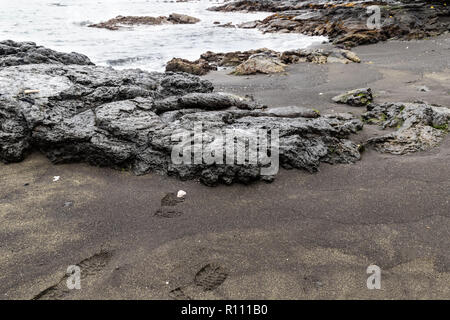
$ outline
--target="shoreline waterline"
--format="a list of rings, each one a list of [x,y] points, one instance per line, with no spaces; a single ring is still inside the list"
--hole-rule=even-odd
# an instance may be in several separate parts
[[[78,1],[70,0],[62,0],[56,3],[45,0],[35,1],[31,4],[22,0],[5,4],[6,8],[0,16],[0,39],[12,39],[16,41],[32,41],[40,45],[62,52],[79,52],[88,56],[96,65],[111,66],[117,69],[139,68],[148,71],[163,71],[166,63],[174,57],[195,60],[205,51],[221,52],[244,51],[253,49],[266,48],[280,51],[305,48],[326,41],[327,37],[314,37],[298,34],[265,34],[255,29],[224,28],[216,26],[214,22],[238,24],[244,22],[263,19],[272,13],[266,12],[249,13],[235,12],[227,13],[210,11],[206,9],[219,4],[223,1],[211,1],[203,0],[191,2],[179,2],[167,3],[161,0],[134,0],[131,6],[129,1],[121,0]],[[186,14],[200,19],[200,23],[189,25],[171,25],[137,26],[115,31],[93,28],[88,28],[89,24],[104,21],[119,15],[144,16],[167,16],[173,13]],[[15,12],[15,16],[9,16],[7,12]]]

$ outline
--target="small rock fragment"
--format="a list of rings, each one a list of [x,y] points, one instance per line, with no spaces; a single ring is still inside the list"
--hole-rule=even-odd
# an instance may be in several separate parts
[[[171,15],[170,13],[168,20],[174,23],[179,24],[194,24],[201,21],[200,20],[200,19],[190,16],[183,14],[172,13]]]
[[[317,110],[294,106],[286,106],[288,107],[284,107],[270,108],[265,110],[265,113],[271,116],[289,118],[296,118],[300,117],[305,118],[318,118],[320,115]]]
[[[245,22],[238,25],[239,28],[247,29],[251,29],[256,28],[259,22],[260,21],[251,21],[249,22]]]
[[[74,203],[72,201],[68,201],[64,203],[64,207],[72,207]]]
[[[227,28],[236,28],[235,24],[234,26],[232,22],[229,22],[224,24],[218,25],[218,27]]]
[[[343,57],[347,58],[347,59],[356,63],[360,63],[361,61],[361,60],[354,52],[347,50],[341,50],[341,53]]]

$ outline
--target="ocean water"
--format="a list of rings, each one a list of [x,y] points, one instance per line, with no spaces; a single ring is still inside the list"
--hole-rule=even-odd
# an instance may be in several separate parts
[[[224,0],[203,0],[180,2],[165,0],[0,0],[0,40],[32,41],[61,52],[79,52],[88,55],[94,63],[101,65],[110,65],[116,68],[139,68],[151,71],[162,71],[167,61],[175,57],[193,60],[198,59],[201,53],[208,51],[222,52],[263,48],[282,50],[305,48],[312,44],[324,41],[325,37],[312,37],[296,34],[264,34],[257,30],[252,30],[216,27],[213,22],[230,23],[235,24],[264,18],[272,13],[228,13],[208,11],[207,8],[220,4]],[[119,15],[154,16],[167,16],[172,13],[186,14],[202,19],[199,23],[192,25],[139,26],[116,31],[87,27],[88,24],[102,22]]]

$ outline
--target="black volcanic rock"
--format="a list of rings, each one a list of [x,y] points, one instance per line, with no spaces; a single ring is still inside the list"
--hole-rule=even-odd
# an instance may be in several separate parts
[[[200,20],[197,18],[182,14],[173,13],[168,16],[170,17],[161,16],[157,17],[145,16],[118,16],[109,20],[95,24],[88,25],[88,27],[95,28],[101,28],[111,30],[120,30],[124,26],[154,25],[169,24],[194,24],[199,22]]]
[[[191,61],[179,58],[174,58],[166,64],[166,71],[183,72],[198,75],[202,75],[206,74],[210,71],[223,67],[227,68],[234,67],[233,74],[237,75],[242,74],[271,73],[284,71],[284,64],[292,64],[306,62],[321,64],[332,62],[348,63],[353,62],[360,62],[360,59],[351,51],[335,48],[329,50],[317,49],[302,49],[279,52],[265,48],[261,48],[245,51],[239,51],[223,53],[217,53],[210,51],[205,52],[195,61]],[[260,63],[254,63],[259,61]],[[245,72],[242,72],[244,68]]]
[[[17,42],[10,40],[0,41],[0,67],[13,66],[19,65],[48,63],[53,64],[61,64],[68,65],[72,64],[81,65],[93,65],[89,58],[84,55],[77,53],[62,53],[41,46],[37,46],[34,42]]]
[[[219,11],[236,11],[240,10],[253,11],[270,11],[276,13],[261,21],[243,24],[242,27],[246,28],[255,27],[264,32],[287,32],[328,36],[334,43],[349,47],[364,44],[375,43],[393,38],[402,39],[417,39],[441,34],[450,30],[450,6],[443,1],[408,0],[394,1],[372,1],[368,0],[355,2],[349,1],[332,1],[310,0],[299,1],[273,0],[242,0],[228,3],[209,9]],[[381,16],[379,28],[369,28],[367,24],[370,15],[367,11],[368,7],[375,5],[379,7]]]
[[[313,110],[291,107],[283,109],[267,109],[250,99],[223,93],[214,93],[210,82],[185,73],[152,73],[139,70],[116,70],[104,67],[76,65],[64,65],[58,62],[54,64],[39,64],[5,67],[0,69],[0,160],[7,163],[20,161],[33,149],[42,151],[53,163],[76,162],[85,162],[95,165],[129,169],[138,174],[153,172],[177,176],[182,179],[199,179],[208,186],[219,183],[248,182],[262,178],[271,181],[272,176],[261,175],[262,164],[235,163],[221,164],[200,162],[194,164],[174,163],[172,153],[177,142],[173,142],[173,134],[179,132],[191,132],[197,125],[202,124],[202,148],[207,149],[220,142],[211,132],[225,135],[227,129],[242,132],[257,130],[279,131],[279,162],[282,167],[304,169],[313,172],[318,169],[320,162],[337,163],[351,163],[360,159],[359,146],[347,139],[349,135],[362,128],[362,122],[348,114],[341,114],[320,116]],[[235,148],[241,152],[246,150],[245,144]]]

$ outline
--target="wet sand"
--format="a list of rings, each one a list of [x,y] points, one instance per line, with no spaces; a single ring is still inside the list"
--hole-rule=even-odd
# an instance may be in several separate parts
[[[138,177],[130,173],[80,164],[53,165],[42,155],[34,153],[21,163],[7,165],[1,164],[0,205],[0,299],[165,299],[180,298],[209,299],[393,299],[450,298],[450,160],[450,140],[447,135],[439,146],[429,151],[403,156],[382,154],[368,149],[358,163],[349,165],[321,165],[320,172],[313,174],[296,170],[281,170],[273,184],[260,182],[249,185],[206,187],[195,181],[183,181],[154,174]],[[359,115],[364,109],[333,104],[330,97],[347,90],[368,86],[376,93],[376,101],[424,101],[450,106],[450,39],[448,35],[433,39],[407,42],[396,41],[359,47],[354,50],[363,60],[362,64],[290,65],[285,74],[236,77],[221,71],[204,76],[215,84],[216,90],[248,94],[270,106],[298,105],[319,109],[323,114],[334,111],[349,111]],[[155,216],[163,196],[181,189],[187,192],[186,201],[177,206],[183,214],[170,218]],[[67,291],[64,276],[68,265],[80,264],[82,273],[81,290]],[[382,269],[381,290],[368,290],[366,268],[374,263]],[[352,138],[362,142],[369,136],[382,133],[376,126],[365,126],[364,131]],[[200,278],[207,272],[212,290],[206,290]],[[60,176],[60,180],[53,183],[53,176]],[[419,91],[425,85],[430,91]]]

